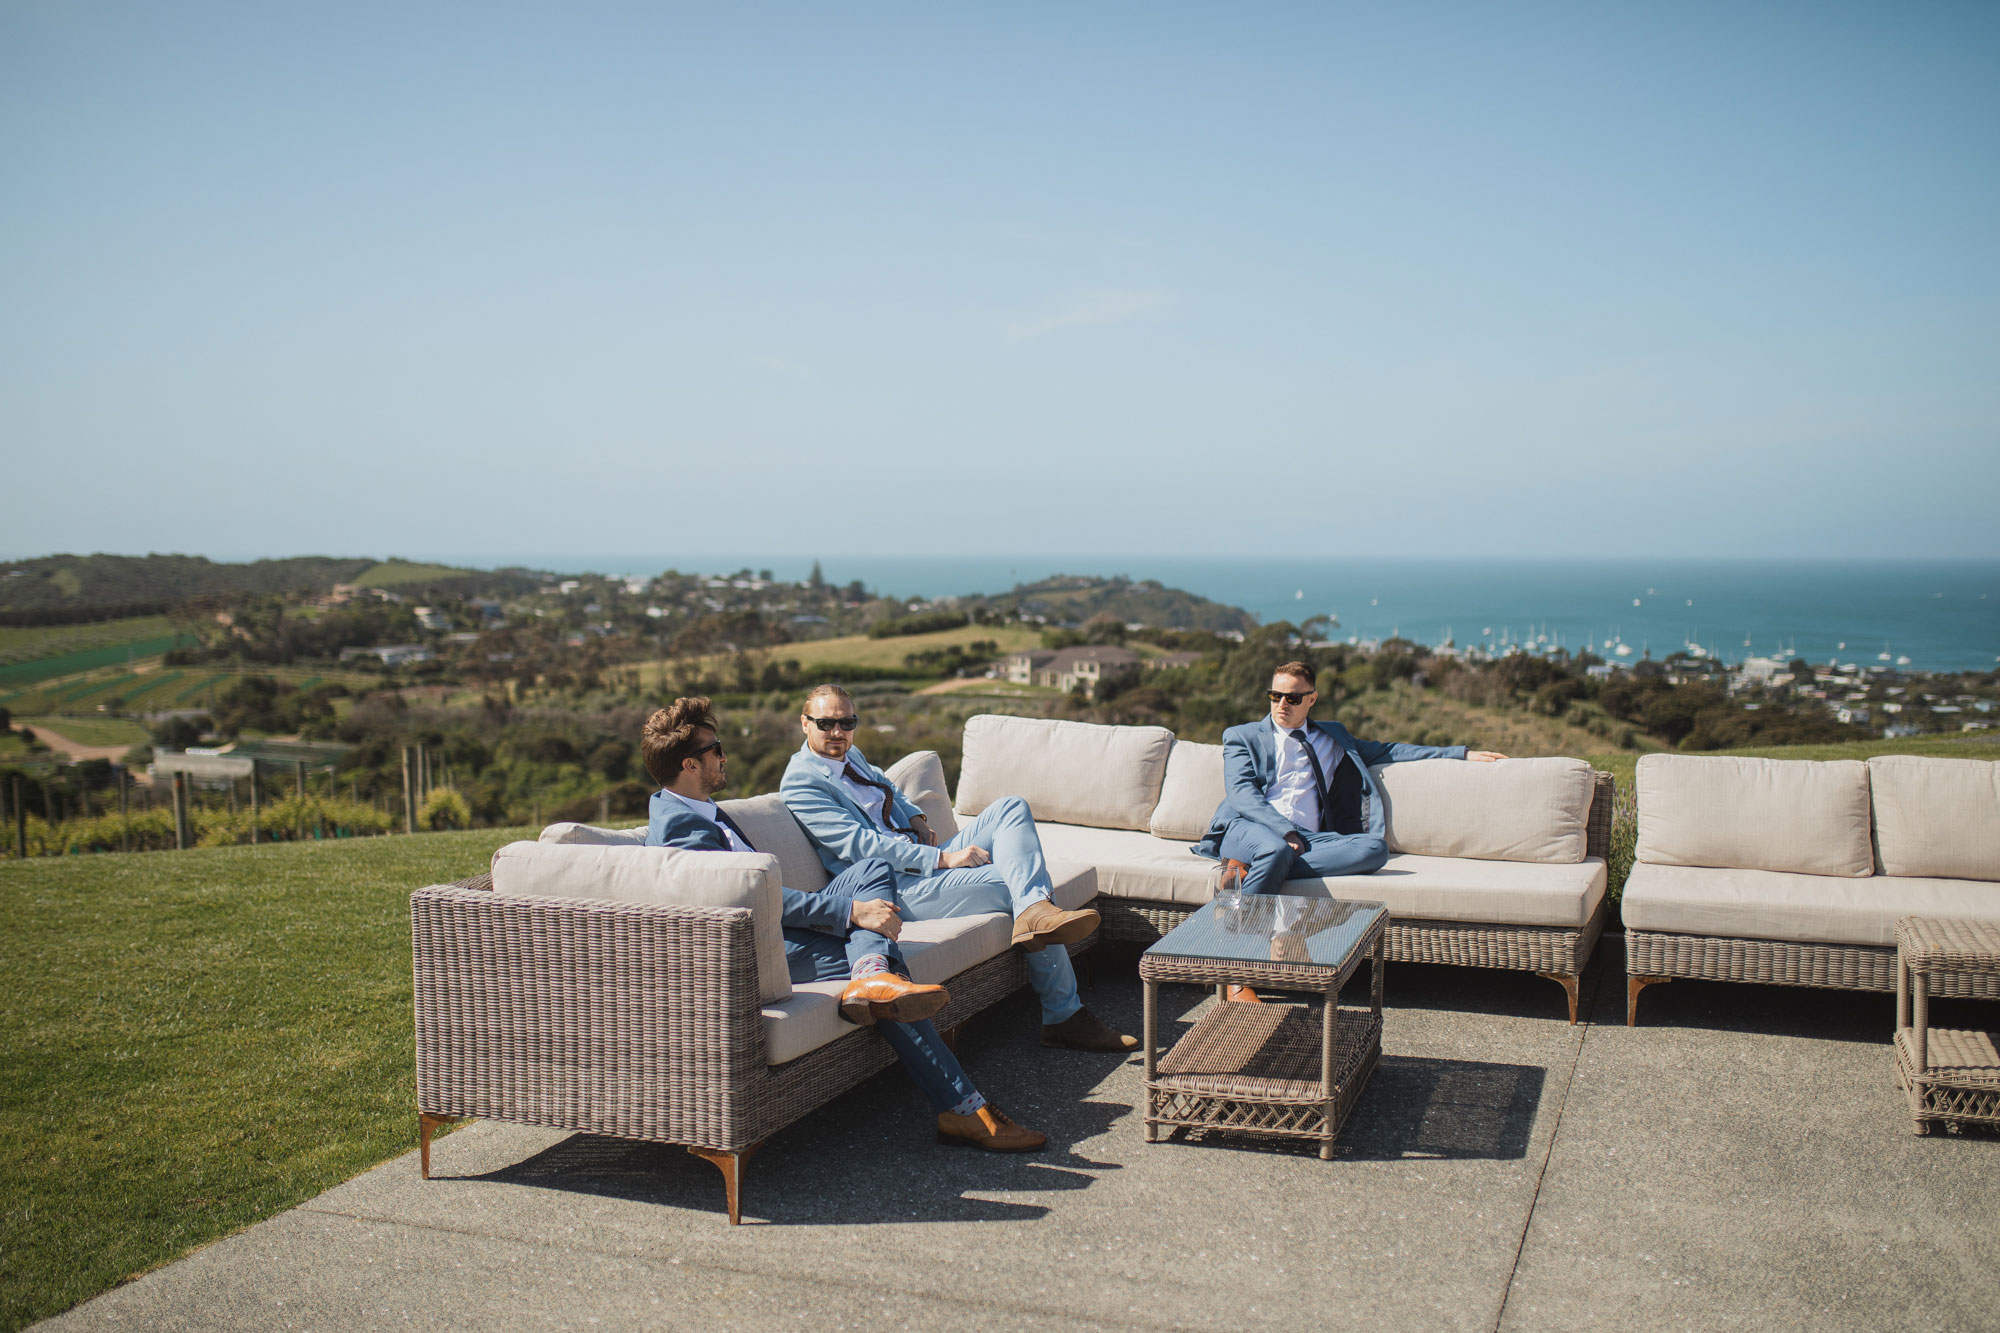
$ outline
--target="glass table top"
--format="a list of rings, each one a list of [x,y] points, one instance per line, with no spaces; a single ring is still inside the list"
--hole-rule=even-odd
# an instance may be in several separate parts
[[[1389,915],[1382,903],[1312,898],[1281,894],[1244,895],[1227,891],[1193,913],[1145,952],[1150,954],[1200,959],[1289,962],[1339,967],[1345,964],[1375,923]]]

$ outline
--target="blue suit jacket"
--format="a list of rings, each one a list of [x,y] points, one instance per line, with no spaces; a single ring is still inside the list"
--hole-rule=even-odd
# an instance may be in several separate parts
[[[811,837],[828,874],[834,876],[862,858],[880,857],[901,873],[926,876],[938,867],[939,849],[885,833],[853,799],[843,782],[828,773],[822,763],[804,745],[790,760],[780,786],[782,800]],[[846,759],[867,777],[887,784],[892,790],[896,819],[907,824],[923,812],[878,769],[869,763],[858,748],[850,748]]]
[[[1224,833],[1236,819],[1248,819],[1281,836],[1298,831],[1271,807],[1266,794],[1275,775],[1274,734],[1269,716],[1231,728],[1224,732],[1225,796],[1216,811],[1206,836],[1192,847],[1197,854],[1218,858]],[[1436,747],[1355,739],[1341,723],[1310,720],[1307,725],[1312,731],[1328,735],[1342,748],[1341,763],[1359,762],[1366,833],[1382,837],[1385,824],[1379,792],[1369,768],[1386,763],[1437,758],[1465,758],[1465,746]]]
[[[677,797],[663,790],[654,794],[649,803],[649,825],[646,845],[701,851],[732,851],[722,827],[702,817]],[[844,937],[851,927],[851,903],[846,899],[782,887],[782,927],[810,929]]]

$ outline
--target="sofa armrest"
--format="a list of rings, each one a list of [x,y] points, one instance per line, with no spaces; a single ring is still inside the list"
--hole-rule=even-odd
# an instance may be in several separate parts
[[[1616,797],[1615,777],[1609,773],[1593,769],[1594,784],[1593,799],[1586,818],[1586,856],[1610,862],[1612,834]]]
[[[746,1147],[748,1090],[765,1075],[752,911],[506,895],[464,884],[421,889],[411,897],[418,1110],[435,1115],[472,1117],[723,1149]]]

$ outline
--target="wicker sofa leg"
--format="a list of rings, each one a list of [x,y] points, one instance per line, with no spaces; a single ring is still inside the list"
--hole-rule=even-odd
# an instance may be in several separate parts
[[[1664,983],[1672,979],[1666,976],[1650,975],[1630,975],[1628,979],[1628,1008],[1627,1027],[1636,1026],[1636,1005],[1639,994],[1647,985]]]
[[[740,1187],[743,1166],[762,1145],[762,1140],[738,1151],[719,1151],[690,1146],[687,1151],[717,1167],[725,1181],[728,1220],[731,1226],[740,1224]]]
[[[430,1176],[430,1152],[432,1136],[437,1128],[454,1123],[460,1118],[426,1113],[419,1113],[420,1160],[421,1178],[428,1180]]]
[[[1578,1020],[1580,977],[1572,974],[1543,971],[1536,975],[1556,982],[1564,988],[1568,1001],[1569,1021],[1573,1026]]]

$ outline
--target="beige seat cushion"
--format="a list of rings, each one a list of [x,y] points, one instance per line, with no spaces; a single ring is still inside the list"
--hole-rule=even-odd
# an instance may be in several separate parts
[[[1210,902],[1220,870],[1219,861],[1193,854],[1188,843],[1157,838],[1143,832],[1038,822],[1036,826],[1045,854],[1053,865],[1095,867],[1095,891],[1102,897],[1148,900],[1196,906]]]
[[[689,851],[636,845],[556,844],[524,841],[507,844],[494,854],[492,864],[494,891],[501,894],[694,907],[744,907],[752,909],[760,1000],[780,1001],[791,993],[782,940],[780,883],[777,858],[764,854]]]
[[[1894,876],[1940,877],[1990,881],[2000,880],[2000,762],[1891,755],[1868,759],[1875,828],[1878,873]]]
[[[720,806],[759,852],[775,855],[779,861],[782,886],[804,892],[815,892],[825,887],[828,877],[811,841],[776,792],[759,796],[721,802]]]
[[[941,758],[934,750],[912,752],[883,770],[885,776],[919,807],[940,842],[947,842],[960,831],[947,793],[948,788]]]
[[[1149,832],[1156,837],[1186,841],[1198,840],[1206,833],[1225,792],[1222,746],[1176,740],[1170,750],[1160,797],[1148,823]]]
[[[648,829],[646,823],[627,829],[608,829],[575,822],[558,822],[545,827],[536,840],[542,844],[563,845],[596,845],[617,846],[644,845]]]
[[[1593,857],[1569,865],[1398,854],[1390,856],[1383,869],[1369,875],[1287,881],[1285,893],[1382,902],[1395,918],[1535,927],[1578,928],[1584,925],[1603,900],[1608,879],[1605,861]]]
[[[1113,726],[995,715],[978,715],[968,720],[963,735],[963,762],[955,809],[960,818],[975,816],[1003,797],[1011,795],[1026,799],[1036,819],[1103,828],[1145,830],[1158,800],[1173,736],[1166,728]]]
[[[1894,920],[1909,915],[2000,920],[2000,885],[1965,879],[1872,876],[1864,878],[1636,864],[1622,895],[1622,917],[1628,928],[1657,932],[1843,945],[1894,946]]]
[[[1587,822],[1594,791],[1594,775],[1588,762],[1568,758],[1520,758],[1488,763],[1441,759],[1388,764],[1371,770],[1383,794],[1387,842],[1391,851],[1437,857],[1558,864],[1578,864],[1587,852]]]
[[[1860,761],[1812,761],[1652,754],[1641,757],[1637,763],[1638,862],[1658,865],[1738,868],[1812,875],[1863,877],[1873,874],[1868,765]]]

